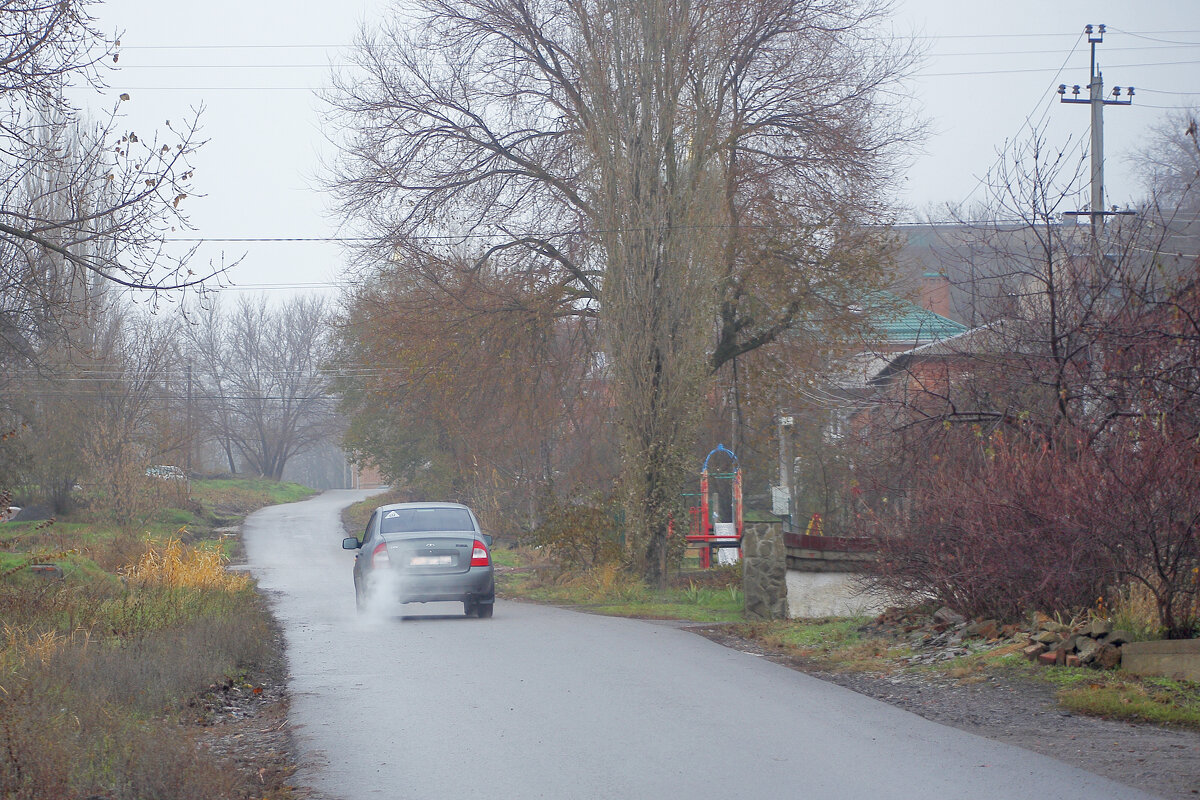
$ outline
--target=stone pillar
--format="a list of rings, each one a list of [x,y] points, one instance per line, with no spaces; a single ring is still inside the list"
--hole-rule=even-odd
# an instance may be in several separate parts
[[[755,621],[786,618],[787,609],[786,566],[786,552],[781,521],[747,521],[744,525],[742,545],[743,555],[743,587],[745,608],[744,612],[746,620]]]

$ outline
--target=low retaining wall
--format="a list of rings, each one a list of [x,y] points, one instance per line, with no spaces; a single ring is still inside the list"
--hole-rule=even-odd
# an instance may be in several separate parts
[[[1139,675],[1151,675],[1200,682],[1200,638],[1189,640],[1168,640],[1125,643],[1121,649],[1121,666],[1122,670]]]
[[[810,571],[789,569],[787,573],[787,606],[789,618],[817,618],[843,616],[874,616],[885,610],[887,603],[882,598],[863,592],[858,584],[858,574],[853,572]]]
[[[837,616],[860,616],[880,614],[888,606],[884,600],[863,591],[858,578],[869,562],[876,558],[872,540],[846,537],[785,534],[787,554],[787,578],[788,616],[792,618],[815,618]]]

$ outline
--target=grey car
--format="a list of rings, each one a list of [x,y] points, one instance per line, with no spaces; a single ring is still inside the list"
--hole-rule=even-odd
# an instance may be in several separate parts
[[[356,600],[360,612],[368,606],[418,602],[461,601],[466,615],[490,618],[493,614],[495,596],[493,567],[490,553],[491,537],[483,534],[475,514],[465,505],[443,502],[392,503],[378,508],[373,513],[361,539],[350,537],[343,539],[343,548],[358,550],[353,571]]]

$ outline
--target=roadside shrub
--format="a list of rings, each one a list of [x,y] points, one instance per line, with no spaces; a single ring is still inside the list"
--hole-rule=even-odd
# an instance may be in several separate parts
[[[83,797],[177,800],[229,796],[236,784],[232,770],[197,747],[185,730],[167,720],[144,720],[117,706],[94,697],[86,687],[66,687],[46,673],[34,671],[15,679],[7,675],[0,696],[0,795],[7,800],[72,800]]]
[[[602,566],[619,564],[623,555],[617,523],[617,511],[613,502],[596,498],[589,502],[566,503],[550,497],[544,504],[541,522],[529,537],[530,544],[541,549],[555,566],[565,571],[589,570]]]
[[[1158,631],[1172,639],[1195,635],[1200,616],[1200,447],[1191,439],[1171,435],[1159,417],[1124,420],[1101,437],[1089,438],[1067,432],[1054,439],[1037,438],[1019,429],[1015,434],[949,438],[918,467],[905,505],[893,512],[867,514],[867,528],[877,536],[880,555],[870,583],[903,599],[933,599],[971,615],[1016,620],[1026,609],[1073,614],[1089,608],[1111,585],[1142,587],[1127,599],[1152,597]]]
[[[6,621],[0,631],[0,797],[14,800],[86,797],[175,799],[230,796],[236,785],[235,771],[198,749],[190,733],[172,720],[198,692],[263,663],[271,653],[269,618],[255,594],[158,586],[128,590],[131,598],[177,593],[206,597],[168,627],[151,612],[115,636],[77,631],[65,634],[46,628],[52,617],[18,626]]]
[[[969,615],[1016,621],[1030,608],[1071,612],[1089,608],[1113,577],[1112,564],[1090,528],[1071,513],[1070,493],[1077,491],[1078,472],[1070,468],[1068,448],[1047,448],[1021,438],[1011,442],[999,435],[977,438],[969,433],[970,439],[956,441],[937,452],[919,473],[903,510],[869,513],[866,528],[877,537],[879,556],[868,579],[870,586],[903,601],[932,599]]]
[[[1103,440],[1076,460],[1074,493],[1062,499],[1063,512],[1082,522],[1092,533],[1097,545],[1102,548],[1120,582],[1138,584],[1153,596],[1159,627],[1167,638],[1191,638],[1200,626],[1200,453],[1194,435],[1181,435],[1159,418],[1149,417],[1126,421],[1113,436]]]
[[[59,681],[68,686],[86,686],[95,698],[150,715],[165,713],[213,683],[219,683],[249,667],[263,662],[269,652],[270,630],[262,615],[244,607],[238,613],[215,618],[202,618],[183,626],[144,632],[133,638],[84,640],[60,649],[48,663]]]
[[[625,570],[616,562],[609,562],[600,565],[577,576],[571,580],[572,584],[585,589],[588,598],[591,602],[616,603],[636,603],[647,602],[650,598],[650,592],[640,577],[632,574]]]
[[[116,531],[96,546],[92,547],[91,551],[98,565],[110,572],[117,572],[128,565],[136,562],[147,547],[145,535],[126,528],[121,528]]]

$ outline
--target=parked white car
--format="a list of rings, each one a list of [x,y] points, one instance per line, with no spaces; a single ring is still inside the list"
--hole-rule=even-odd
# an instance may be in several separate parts
[[[147,468],[145,473],[147,477],[156,478],[163,480],[174,480],[187,481],[187,474],[179,467],[171,465],[155,465]]]

